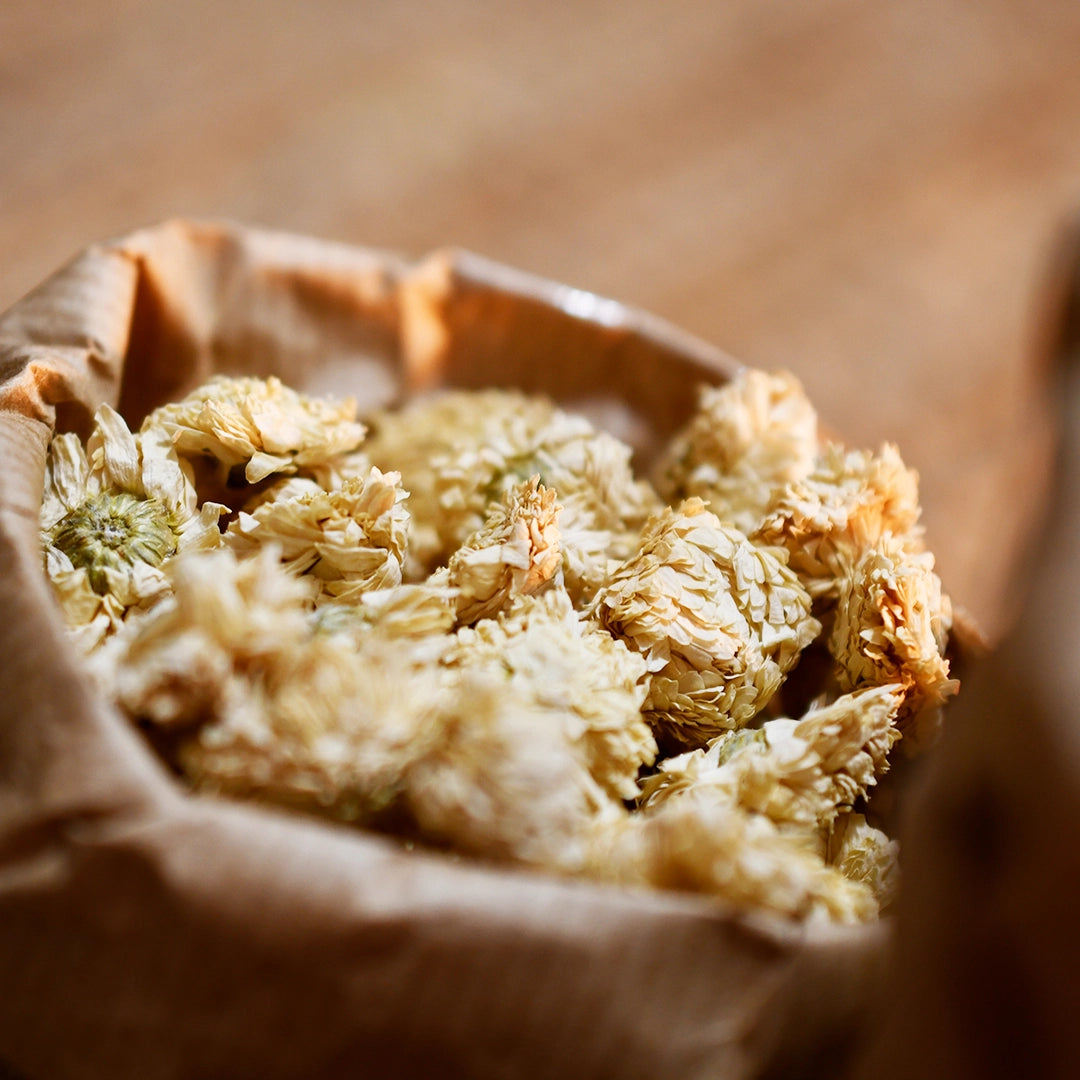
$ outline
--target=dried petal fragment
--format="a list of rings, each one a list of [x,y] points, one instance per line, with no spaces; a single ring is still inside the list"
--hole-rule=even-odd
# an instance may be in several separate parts
[[[787,372],[775,374],[744,368],[724,386],[700,388],[697,413],[674,439],[659,468],[657,488],[670,504],[694,496],[700,497],[721,520],[749,534],[755,529],[778,488],[810,473],[817,450],[817,415],[796,378]]]
[[[598,627],[578,615],[565,591],[556,588],[537,596],[520,600],[510,612],[495,620],[488,619],[458,633],[456,646],[447,657],[447,663],[455,668],[501,672],[507,680],[507,691],[519,702],[527,703],[546,725],[562,732],[594,779],[612,800],[634,798],[639,767],[653,763],[657,744],[640,713],[645,693],[645,665],[641,658]]]
[[[644,657],[653,676],[645,708],[651,720],[682,745],[697,746],[718,733],[747,724],[773,696],[783,677],[821,628],[810,614],[810,596],[775,552],[754,546],[738,530],[722,524],[698,499],[689,499],[678,510],[667,509],[650,520],[643,533],[638,554],[620,566],[598,595],[591,610],[602,625]]]

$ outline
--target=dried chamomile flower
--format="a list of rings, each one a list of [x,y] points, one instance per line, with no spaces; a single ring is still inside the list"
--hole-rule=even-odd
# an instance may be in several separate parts
[[[829,647],[835,659],[841,689],[847,691],[870,685],[900,683],[907,694],[898,723],[909,754],[925,748],[936,736],[940,721],[940,706],[959,686],[949,675],[949,663],[944,654],[952,608],[933,569],[933,556],[927,552],[911,552],[903,543],[888,536],[861,558],[849,575],[842,580]]]
[[[899,736],[894,723],[905,693],[899,684],[864,689],[812,710],[800,720],[772,719],[755,731],[745,730],[717,738],[709,747],[663,761],[658,772],[643,784],[643,801],[651,807],[675,796],[736,804],[745,810],[763,814],[779,825],[825,827],[866,792],[887,769],[887,754]]]
[[[226,508],[212,503],[197,509],[195,491],[171,446],[148,436],[132,434],[121,416],[105,404],[96,412],[94,428],[85,448],[75,434],[59,434],[51,442],[47,461],[41,520],[46,569],[73,631],[84,650],[93,647],[122,620],[129,609],[145,607],[160,598],[169,588],[160,567],[179,550],[219,545],[218,517]]]
[[[689,499],[677,509],[667,508],[648,522],[637,554],[621,565],[597,596],[590,612],[603,626],[645,658],[652,677],[645,708],[650,720],[680,745],[697,746],[721,732],[746,725],[767,704],[803,650],[817,635],[821,626],[810,614],[810,596],[784,561],[785,553],[753,546],[738,530],[721,523],[698,499]]]
[[[848,812],[837,819],[828,842],[828,861],[847,877],[868,887],[874,894],[882,911],[894,902],[899,890],[899,844],[880,830],[870,826],[862,814]]]
[[[922,548],[922,533],[919,525],[918,474],[905,467],[896,448],[888,443],[877,454],[867,451],[847,451],[837,443],[827,445],[809,475],[782,488],[753,537],[756,542],[786,547],[790,554],[790,564],[816,600],[837,598],[841,582],[863,554],[885,536],[890,534],[915,551]]]
[[[224,473],[242,465],[247,483],[255,483],[274,473],[293,473],[299,468],[332,467],[335,460],[356,449],[364,437],[365,427],[356,421],[355,401],[333,402],[298,393],[273,376],[268,378],[216,376],[178,403],[164,405],[153,411],[144,421],[143,431],[162,431],[184,457],[206,456],[219,463]]]
[[[467,670],[484,670],[504,676],[510,696],[533,709],[538,722],[562,732],[598,785],[614,800],[635,798],[639,768],[653,763],[657,748],[652,732],[641,715],[646,671],[643,659],[591,622],[580,617],[564,590],[553,588],[534,597],[525,597],[497,620],[487,619],[458,632],[456,646],[445,659],[450,667]]]
[[[801,838],[784,832],[765,815],[750,813],[728,803],[677,798],[597,829],[590,846],[588,872],[594,878],[623,884],[702,893],[739,907],[766,911],[797,920],[819,919],[845,923],[873,920],[879,908],[870,887],[845,877],[837,868],[826,865],[821,856]]]
[[[756,528],[778,488],[801,479],[810,472],[817,452],[817,415],[796,378],[788,373],[775,374],[744,368],[728,384],[700,389],[698,410],[688,424],[673,440],[657,471],[657,488],[670,504],[698,495],[721,520],[749,534]]]
[[[279,547],[284,565],[295,574],[309,574],[319,581],[322,595],[351,601],[371,589],[387,588],[400,583],[407,539],[408,513],[405,504],[406,495],[397,473],[384,474],[373,466],[366,477],[349,479],[334,492],[306,488],[296,494],[261,502],[252,513],[242,512],[227,528],[226,541],[240,557],[270,543]]]
[[[513,597],[531,594],[551,580],[559,568],[561,557],[558,517],[561,509],[552,490],[541,486],[537,476],[510,489],[499,504],[494,504],[488,512],[484,526],[450,557],[448,577],[449,585],[458,591],[457,610],[459,620],[466,625],[493,616]]]
[[[641,525],[660,502],[648,486],[634,479],[630,464],[630,449],[605,433],[595,431],[584,419],[556,411],[548,423],[520,443],[495,442],[435,459],[436,495],[441,513],[437,526],[445,551],[453,550],[481,525],[488,506],[525,478],[538,474],[543,485],[554,490],[561,506],[560,525],[563,552],[567,553],[567,585],[573,594],[590,595],[608,571],[608,558],[618,558],[634,547]]]

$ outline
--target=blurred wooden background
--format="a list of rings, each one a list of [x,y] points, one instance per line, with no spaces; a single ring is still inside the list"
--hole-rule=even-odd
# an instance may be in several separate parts
[[[355,4],[344,0],[94,0],[68,4],[4,0],[0,17],[0,310],[89,242],[174,215],[226,217],[412,253],[453,244],[653,310],[755,365],[796,371],[827,421],[860,446],[893,439],[922,474],[925,520],[947,587],[994,631],[1000,626],[1011,559],[1037,505],[1041,419],[1030,386],[1039,347],[1040,306],[1054,237],[1080,204],[1080,4],[1073,0],[813,0],[803,4],[752,0],[502,0],[390,0]]]

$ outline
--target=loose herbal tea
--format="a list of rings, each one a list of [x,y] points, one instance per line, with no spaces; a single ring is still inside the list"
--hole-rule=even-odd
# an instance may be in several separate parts
[[[944,701],[956,690],[944,652],[952,615],[918,525],[917,479],[893,447],[857,452],[819,438],[816,414],[794,377],[744,370],[723,387],[702,389],[697,412],[672,440],[649,478],[635,474],[629,447],[546,399],[510,391],[447,391],[359,418],[353,402],[311,398],[270,379],[217,377],[183,400],[154,410],[136,433],[108,405],[99,408],[89,441],[57,434],[50,447],[41,522],[45,567],[76,644],[102,688],[194,790],[270,801],[478,858],[627,885],[690,890],[797,919],[872,920],[894,897],[898,846],[876,825],[872,791],[898,749],[917,753],[934,742]]]

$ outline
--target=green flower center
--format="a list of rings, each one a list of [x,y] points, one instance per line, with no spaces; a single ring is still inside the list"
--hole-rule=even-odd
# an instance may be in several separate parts
[[[126,572],[139,561],[155,567],[176,550],[176,534],[165,506],[152,499],[142,499],[128,493],[95,495],[70,512],[52,527],[50,534],[52,544],[67,555],[74,567],[86,567],[91,587],[101,596],[109,590],[107,570]]]

